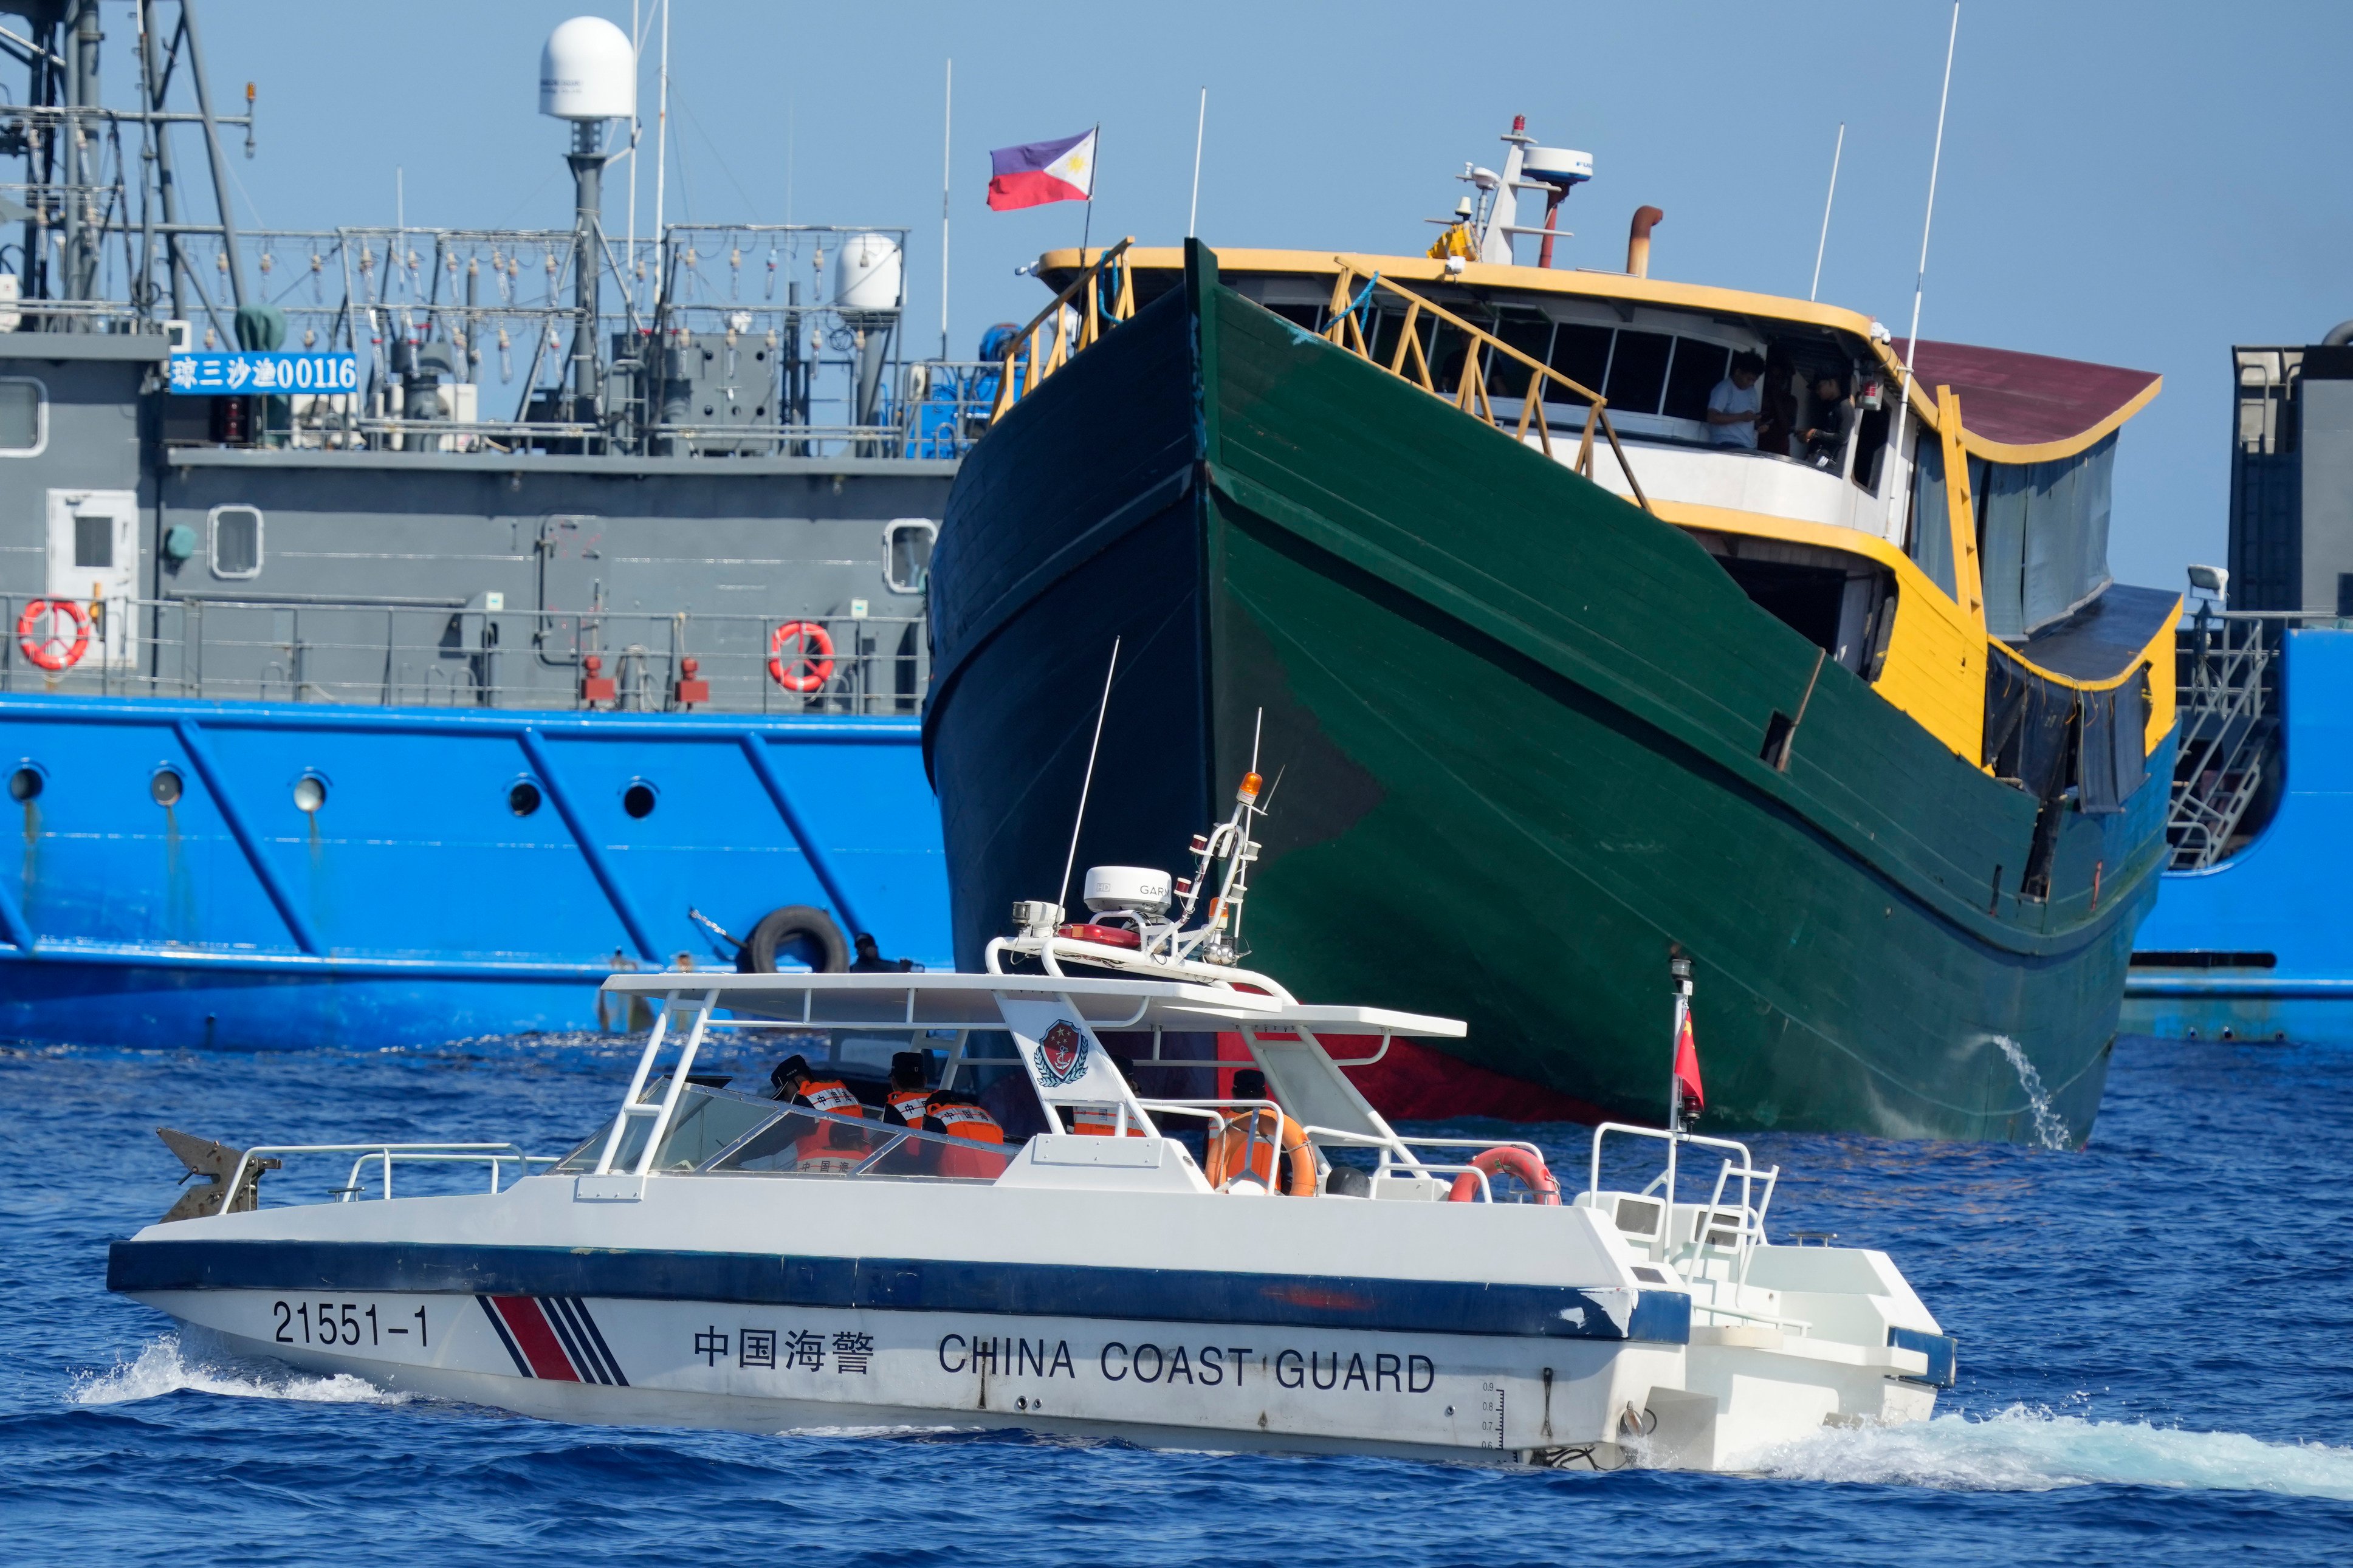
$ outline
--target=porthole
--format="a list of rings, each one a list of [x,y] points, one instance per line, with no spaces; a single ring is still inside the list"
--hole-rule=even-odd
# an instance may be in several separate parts
[[[19,803],[29,803],[41,794],[46,783],[40,770],[29,765],[18,767],[11,775],[8,787],[11,798]]]
[[[650,815],[657,804],[657,793],[651,784],[638,780],[629,784],[623,794],[623,807],[630,817],[641,819]]]
[[[182,797],[184,793],[184,781],[178,773],[169,767],[158,770],[151,778],[151,796],[157,805],[166,807],[174,806]]]
[[[507,799],[510,811],[517,817],[526,817],[535,813],[542,804],[542,792],[534,783],[525,780],[515,783],[510,789]]]
[[[293,801],[298,809],[307,814],[316,813],[323,806],[327,795],[325,781],[313,774],[305,774],[293,785]]]

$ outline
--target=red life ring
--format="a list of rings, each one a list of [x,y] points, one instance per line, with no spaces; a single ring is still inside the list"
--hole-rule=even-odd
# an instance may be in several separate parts
[[[28,603],[20,616],[16,629],[25,656],[41,669],[56,672],[70,668],[83,658],[90,644],[91,625],[89,616],[77,602],[69,600],[36,599]],[[57,630],[56,620],[60,614],[70,619],[75,628],[70,643]]]
[[[1502,1171],[1514,1175],[1533,1190],[1538,1205],[1557,1205],[1561,1202],[1558,1184],[1541,1159],[1523,1149],[1504,1145],[1480,1152],[1469,1163],[1475,1170],[1492,1176]],[[1477,1176],[1467,1172],[1455,1177],[1449,1194],[1449,1201],[1462,1203],[1473,1202],[1481,1184]]]
[[[834,645],[822,625],[797,620],[778,626],[772,637],[767,669],[774,680],[786,689],[799,693],[812,693],[823,688],[834,675]],[[795,645],[789,659],[785,652],[788,642]]]

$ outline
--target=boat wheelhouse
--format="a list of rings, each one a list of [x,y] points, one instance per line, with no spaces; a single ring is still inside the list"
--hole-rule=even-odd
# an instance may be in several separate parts
[[[958,478],[934,570],[934,674],[924,733],[948,843],[960,963],[975,963],[1021,867],[1069,823],[1069,804],[1006,758],[1065,757],[1084,741],[1092,692],[1035,673],[1092,665],[1114,635],[1145,651],[1113,701],[1107,746],[1190,730],[1189,756],[1090,820],[1089,859],[1165,860],[1266,712],[1269,760],[1311,780],[1314,804],[1270,829],[1261,938],[1320,989],[1391,977],[1415,1003],[1472,1018],[1473,1041],[1366,1078],[1379,1103],[1424,1114],[1607,1115],[1648,1099],[1648,1076],[1617,1052],[1641,1005],[1624,985],[1680,941],[1748,1000],[1711,1025],[1738,1121],[1937,1136],[2082,1139],[2095,1110],[2131,938],[2163,856],[2160,777],[2171,770],[2172,694],[2160,668],[2179,597],[2112,583],[2105,563],[2117,431],[2158,389],[2153,374],[1953,343],[1899,346],[1868,316],[1822,304],[1649,277],[1651,208],[1638,216],[1624,273],[1524,263],[1544,229],[1514,223],[1511,202],[1578,160],[1514,132],[1502,174],[1467,171],[1481,194],[1428,257],[1195,247],[1050,252],[1037,271],[1061,293],[1018,342],[1034,375],[1003,377],[997,423]],[[1709,416],[1742,355],[1757,366],[1753,447]],[[1339,901],[1375,912],[1376,938],[1342,948],[1304,911]],[[1549,991],[1521,980],[1567,955],[1577,979]]]

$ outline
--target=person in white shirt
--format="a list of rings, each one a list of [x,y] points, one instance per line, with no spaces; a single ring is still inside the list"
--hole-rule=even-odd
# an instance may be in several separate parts
[[[1706,420],[1715,444],[1757,449],[1757,425],[1761,409],[1762,396],[1759,382],[1765,364],[1755,353],[1745,351],[1734,356],[1728,375],[1715,385],[1708,398]]]

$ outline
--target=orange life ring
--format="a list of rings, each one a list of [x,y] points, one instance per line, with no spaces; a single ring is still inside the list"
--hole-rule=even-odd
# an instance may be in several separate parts
[[[55,673],[77,665],[88,650],[92,627],[89,616],[78,603],[70,600],[35,599],[27,604],[20,616],[16,629],[25,656],[38,668]],[[56,621],[60,613],[73,621],[75,630],[70,644],[56,630]],[[36,628],[47,622],[47,631],[37,637]]]
[[[1535,1192],[1537,1205],[1556,1205],[1561,1202],[1558,1184],[1541,1158],[1521,1148],[1504,1146],[1482,1151],[1468,1163],[1476,1170],[1491,1176],[1504,1171],[1519,1178]],[[1467,1172],[1456,1176],[1449,1194],[1449,1201],[1461,1203],[1473,1202],[1480,1185],[1478,1176]]]
[[[1314,1152],[1301,1125],[1286,1114],[1282,1115],[1278,1146],[1287,1164],[1288,1187],[1276,1189],[1272,1178],[1278,1139],[1265,1124],[1275,1113],[1263,1108],[1228,1113],[1225,1122],[1210,1133],[1206,1149],[1206,1173],[1212,1186],[1223,1189],[1232,1180],[1248,1175],[1262,1183],[1271,1193],[1287,1192],[1289,1195],[1314,1195],[1318,1184]]]
[[[773,634],[767,668],[773,679],[786,689],[804,694],[818,691],[830,680],[835,671],[834,646],[828,634],[820,624],[795,620],[779,626]],[[788,661],[785,651],[788,641],[796,646]]]

